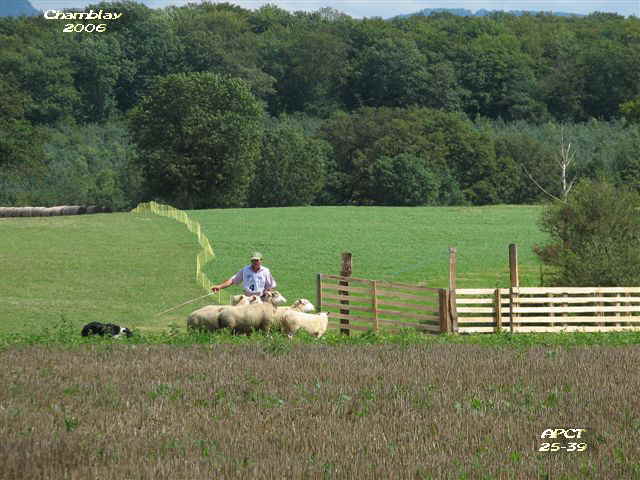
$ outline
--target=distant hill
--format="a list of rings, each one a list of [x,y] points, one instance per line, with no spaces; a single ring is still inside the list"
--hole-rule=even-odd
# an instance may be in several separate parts
[[[12,16],[31,16],[38,15],[41,13],[30,4],[29,0],[0,0],[0,17]]]
[[[470,10],[461,8],[426,8],[414,13],[395,16],[398,18],[405,18],[418,15],[419,16],[429,16],[438,13],[449,13],[458,16],[475,16],[477,17],[486,16],[499,11],[495,10],[491,11],[484,9],[480,9],[474,13]],[[521,16],[527,14],[550,13],[556,16],[572,16],[581,17],[585,15],[562,12],[531,11],[519,10],[511,10],[513,11],[504,12],[510,14],[517,16]]]

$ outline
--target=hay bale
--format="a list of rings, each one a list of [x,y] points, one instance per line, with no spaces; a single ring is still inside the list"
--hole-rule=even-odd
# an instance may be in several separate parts
[[[51,216],[58,216],[63,214],[63,207],[61,206],[53,206],[55,207],[51,207],[47,210],[49,210]]]
[[[69,206],[63,206],[62,209],[62,215],[77,215],[81,213],[84,213],[84,207],[83,207],[76,205],[73,205]]]
[[[7,217],[11,216],[10,214],[12,207],[0,207],[0,217]]]
[[[24,217],[31,216],[31,207],[18,207],[17,212],[17,216],[20,217]]]
[[[39,216],[37,217],[44,216],[45,214],[46,207],[33,207],[32,210],[32,216]]]

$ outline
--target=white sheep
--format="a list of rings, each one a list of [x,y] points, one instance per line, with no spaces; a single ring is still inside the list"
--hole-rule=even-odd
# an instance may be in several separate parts
[[[254,303],[262,303],[261,297],[257,296],[250,296],[239,294],[241,295],[235,295],[230,297],[231,303],[232,306],[239,305],[244,305]]]
[[[315,309],[314,305],[307,299],[302,298],[297,300],[290,306],[285,307],[281,306],[278,306],[271,326],[273,328],[280,329],[282,324],[282,320],[284,315],[287,311],[292,310],[308,313],[313,312]]]
[[[187,327],[190,329],[197,329],[213,331],[219,329],[218,317],[220,312],[226,308],[238,308],[242,306],[251,304],[262,303],[259,297],[255,296],[247,296],[241,295],[237,297],[235,305],[208,305],[196,310],[191,313],[187,319]]]
[[[301,328],[308,332],[310,334],[319,338],[325,333],[328,327],[328,313],[324,312],[312,314],[293,310],[289,310],[284,313],[282,320],[282,328],[288,335],[290,339]]]
[[[223,308],[217,316],[218,324],[218,328],[230,328],[233,333],[246,333],[248,334],[257,329],[264,330],[269,330],[271,326],[277,310],[277,306],[272,301],[265,303],[256,303],[249,305]]]
[[[249,296],[240,294],[242,295],[235,295],[231,297],[231,304],[234,305],[241,304],[243,301],[245,305],[247,299],[255,299],[248,303],[264,303],[261,297],[257,295],[251,295]],[[265,292],[264,296],[266,301],[270,301],[278,305],[282,305],[286,303],[286,299],[280,292],[276,290]]]

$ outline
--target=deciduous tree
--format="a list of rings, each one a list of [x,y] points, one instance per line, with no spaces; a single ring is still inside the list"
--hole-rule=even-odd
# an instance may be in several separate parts
[[[158,79],[130,116],[130,127],[140,152],[140,159],[144,172],[149,196],[167,201],[181,208],[236,207],[246,206],[248,188],[255,172],[255,163],[259,155],[262,135],[263,108],[244,81],[211,73],[171,74]]]

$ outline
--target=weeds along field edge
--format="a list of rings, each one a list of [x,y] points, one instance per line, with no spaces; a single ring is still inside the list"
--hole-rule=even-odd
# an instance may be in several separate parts
[[[16,347],[39,345],[65,349],[95,345],[103,345],[112,348],[121,345],[170,345],[186,347],[197,345],[261,345],[268,349],[288,351],[294,346],[310,345],[330,347],[383,345],[416,346],[447,345],[475,345],[499,349],[503,348],[526,349],[536,347],[550,347],[565,348],[599,346],[620,347],[640,344],[640,332],[616,332],[526,333],[466,334],[427,334],[408,328],[396,333],[375,332],[371,330],[350,335],[345,335],[336,330],[329,330],[320,340],[301,330],[291,341],[286,335],[278,331],[267,332],[257,331],[250,335],[233,335],[227,329],[213,333],[207,332],[188,331],[173,325],[161,330],[136,332],[133,336],[116,338],[96,336],[82,337],[73,322],[63,320],[49,324],[35,332],[0,332],[0,351]]]
[[[0,350],[0,385],[0,429],[3,478],[226,478],[528,478],[636,478],[640,468],[640,447],[637,441],[640,423],[637,405],[638,376],[629,374],[629,366],[640,362],[640,349],[628,347],[563,348],[534,346],[526,349],[488,349],[478,345],[433,344],[329,345],[284,342],[285,348],[255,341],[242,345],[206,343],[191,346],[100,342],[69,348],[39,345]],[[582,429],[581,438],[541,438],[547,430]],[[555,451],[544,448],[546,443],[562,446]],[[581,450],[567,450],[574,442]]]

